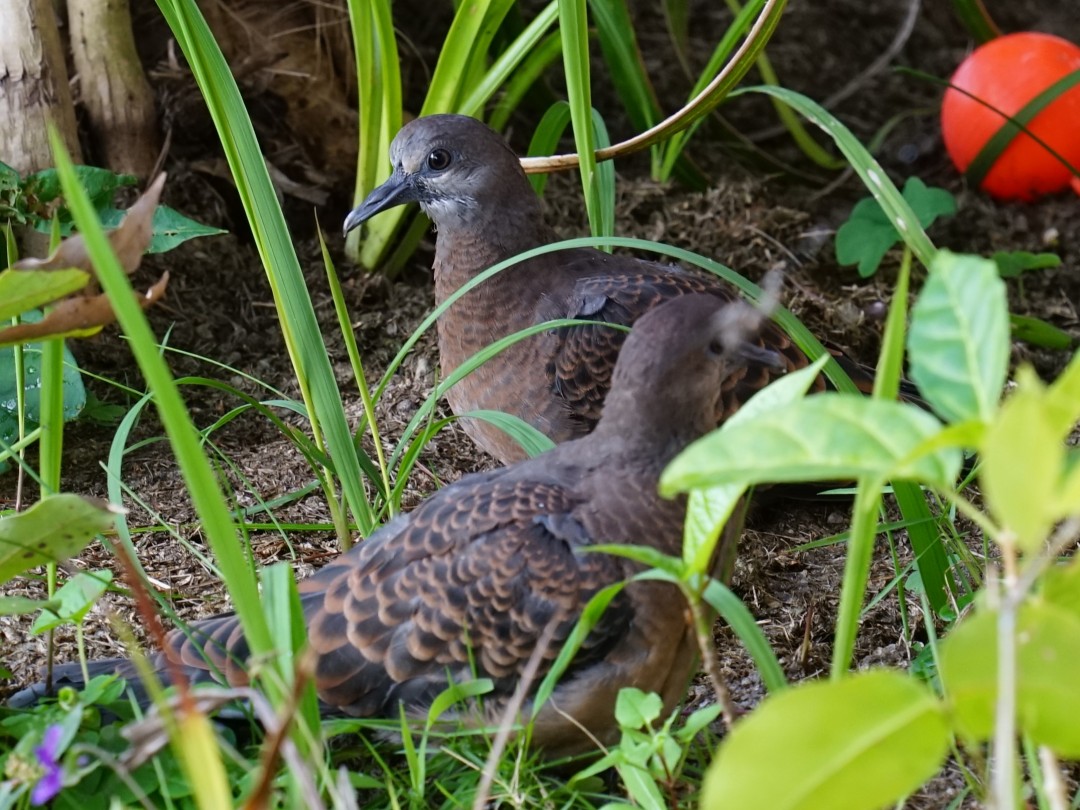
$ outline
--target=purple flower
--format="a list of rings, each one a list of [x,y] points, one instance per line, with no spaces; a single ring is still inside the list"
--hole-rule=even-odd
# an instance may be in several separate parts
[[[31,793],[31,805],[40,806],[51,800],[60,792],[62,785],[62,770],[58,761],[59,748],[63,733],[61,725],[52,725],[46,730],[41,744],[34,748],[34,753],[44,772],[35,785]]]

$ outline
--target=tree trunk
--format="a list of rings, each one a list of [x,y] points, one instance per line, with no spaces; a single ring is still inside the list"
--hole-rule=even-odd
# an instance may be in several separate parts
[[[161,151],[158,122],[152,91],[146,79],[135,47],[128,0],[67,0],[73,57],[79,80],[80,98],[87,111],[93,141],[99,160],[112,171],[131,174],[147,180]]]
[[[3,0],[0,4],[0,159],[21,173],[26,174],[54,165],[47,137],[46,122],[52,120],[57,126],[69,152],[78,163],[82,160],[63,51],[51,0],[29,0],[22,2]]]

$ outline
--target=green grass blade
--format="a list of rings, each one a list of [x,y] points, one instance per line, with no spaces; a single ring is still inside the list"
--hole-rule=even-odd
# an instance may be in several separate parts
[[[980,43],[984,43],[999,36],[1003,33],[989,14],[981,0],[952,0],[953,10],[972,36]]]
[[[539,711],[550,697],[562,675],[566,670],[590,631],[600,619],[610,602],[625,586],[626,582],[618,582],[599,591],[591,598],[582,611],[581,617],[563,644],[563,648],[538,688],[533,701],[534,713]]]
[[[477,368],[518,341],[558,328],[579,325],[611,325],[596,321],[573,319],[563,319],[545,322],[528,327],[496,341],[468,358],[440,383],[416,412],[402,433],[397,446],[390,460],[390,465],[395,467],[404,448],[409,445],[420,426],[431,418],[438,400],[455,384]]]
[[[552,449],[556,446],[553,441],[534,427],[518,417],[498,411],[490,410],[475,410],[460,414],[459,418],[471,418],[480,419],[499,428],[514,438],[530,458]]]
[[[736,47],[740,39],[750,28],[754,19],[761,11],[766,0],[754,0],[742,8],[715,48],[710,58],[690,93],[691,100],[703,92],[721,69],[724,62]],[[675,133],[661,147],[663,155],[659,179],[666,181],[674,171],[676,162],[685,149],[687,143],[704,119],[700,118],[685,129]]]
[[[631,122],[638,131],[647,130],[659,122],[663,116],[655,91],[648,76],[630,15],[625,0],[589,0],[588,7],[597,32],[597,37],[615,89]],[[652,150],[652,175],[656,177],[659,167],[659,150],[654,146]]]
[[[882,349],[874,380],[874,397],[889,400],[897,398],[902,371],[905,337],[905,325],[907,321],[907,303],[910,278],[911,253],[905,249],[889,309],[882,340]]]
[[[364,470],[375,485],[382,485],[381,496],[384,500],[389,497],[390,487],[389,472],[384,455],[381,438],[375,414],[375,403],[371,397],[362,360],[345,302],[339,278],[320,229],[319,236],[320,248],[336,313],[363,406],[366,427],[370,430],[376,452],[378,469]],[[357,432],[363,432],[363,424]],[[361,454],[361,461],[367,457]]]
[[[834,632],[834,644],[830,673],[832,680],[838,680],[847,674],[853,653],[863,604],[865,600],[876,532],[877,518],[881,503],[882,480],[866,477],[859,481],[852,511],[852,522],[841,588],[840,602]]]
[[[550,34],[534,48],[506,84],[490,116],[489,124],[498,131],[503,131],[511,115],[518,107],[537,81],[552,63],[560,57],[562,52],[562,41],[558,31]]]
[[[776,692],[788,687],[787,679],[775,653],[754,617],[739,597],[724,585],[711,579],[703,595],[704,600],[718,613],[737,635],[753,659],[768,692]]]
[[[782,87],[768,86],[757,86],[736,91],[731,95],[740,95],[744,93],[760,93],[780,99],[823,130],[832,138],[849,163],[896,227],[904,241],[924,266],[928,266],[935,251],[934,246],[919,223],[918,217],[889,178],[884,170],[852,133],[834,116],[814,101],[803,95]]]
[[[512,4],[512,0],[476,0],[458,6],[438,59],[420,115],[426,115],[458,109],[467,90],[463,79],[469,75],[473,64],[486,56],[489,45]]]
[[[675,131],[686,128],[707,115],[732,91],[752,67],[774,31],[786,4],[786,0],[765,0],[761,13],[751,28],[750,33],[727,66],[717,75],[710,79],[706,87],[680,114],[677,119],[673,117],[634,141],[636,147],[640,148],[670,138]]]
[[[597,165],[595,177],[596,191],[599,209],[597,218],[599,229],[596,233],[597,236],[612,236],[614,231],[616,196],[616,179],[613,161],[606,161]],[[611,145],[610,138],[604,121],[598,110],[592,109],[592,122],[594,129],[594,142],[600,149]]]
[[[689,5],[688,0],[661,0],[665,23],[677,58],[686,76],[692,79],[692,72],[689,55]]]
[[[539,75],[550,59],[557,55],[560,45],[552,46],[552,42],[559,43],[557,37],[553,39],[547,34],[558,18],[557,0],[552,0],[509,45],[499,56],[460,105],[459,109],[463,114],[478,117],[482,115],[484,106],[504,83],[515,81],[523,72],[531,76],[524,87],[529,86]],[[537,62],[533,59],[535,52],[541,49],[550,56]]]
[[[265,610],[279,664],[279,671],[284,680],[283,692],[293,692],[301,654],[306,647],[307,637],[304,615],[292,567],[284,563],[276,563],[263,569],[260,575]],[[301,694],[294,722],[299,721],[300,733],[292,733],[292,738],[300,744],[300,752],[310,758],[321,749],[321,728],[318,701],[313,682],[309,680]]]
[[[831,136],[856,172],[897,228],[907,246],[924,265],[928,267],[936,251],[914,212],[882,168],[851,132],[830,113],[815,102],[800,94],[780,87],[760,86],[737,91],[731,95],[746,92],[758,92],[780,98]],[[928,577],[926,583],[928,595],[936,610],[944,606],[946,598],[944,587],[947,564],[943,549],[932,523],[925,521],[931,513],[924,496],[917,486],[909,482],[900,482],[894,485],[894,491],[904,517],[911,525],[909,536]],[[834,660],[834,668],[844,656],[839,648]],[[845,633],[851,632],[852,627],[845,627]]]
[[[422,336],[449,307],[461,297],[496,274],[520,262],[536,256],[561,250],[606,245],[650,252],[687,262],[716,275],[733,285],[752,301],[759,301],[765,293],[760,287],[724,265],[687,250],[653,241],[621,237],[585,237],[562,241],[532,249],[491,266],[457,290],[429,314],[406,341],[388,366],[373,397],[378,400],[405,358]],[[776,307],[771,316],[811,360],[829,354],[813,334],[789,311],[782,307]],[[830,356],[823,370],[838,390],[859,393],[858,389],[835,360]]]
[[[774,109],[782,124],[804,155],[820,167],[832,170],[840,169],[846,165],[844,161],[835,157],[817,143],[803,125],[794,111],[777,98],[771,99]],[[774,86],[780,86],[778,75],[764,51],[758,56],[757,66],[763,81]]]
[[[570,124],[571,116],[569,105],[566,101],[558,101],[547,110],[535,130],[529,145],[527,154],[533,156],[554,154],[558,144],[566,128]],[[549,175],[545,173],[529,174],[528,179],[537,194],[543,195]]]
[[[559,14],[565,76],[576,150],[579,156],[579,170],[591,231],[595,236],[603,233],[600,193],[595,178],[597,168],[592,113],[588,36],[588,23],[585,0],[559,0]]]
[[[915,558],[916,567],[922,579],[927,598],[935,612],[940,613],[949,606],[949,593],[947,589],[951,579],[948,556],[937,528],[937,520],[930,508],[926,496],[918,485],[911,482],[897,481],[892,484],[894,497],[904,519],[908,536]]]
[[[909,540],[912,546],[916,568],[924,585],[927,598],[935,611],[939,611],[948,605],[947,583],[949,574],[948,558],[925,497],[918,486],[910,482],[893,482],[893,492],[907,525]],[[875,375],[874,396],[885,399],[894,399],[897,394],[903,366],[904,327],[907,322],[907,304],[910,274],[910,251],[905,250],[882,341],[882,352]]]
[[[168,369],[157,349],[157,342],[141,309],[126,274],[120,265],[97,218],[88,196],[79,183],[59,135],[50,127],[50,137],[65,198],[95,266],[101,286],[108,295],[120,325],[130,340],[132,351],[153,394],[158,413],[172,444],[183,478],[201,522],[207,541],[214,553],[253,653],[260,654],[270,651],[270,635],[261,608],[253,570],[242,551],[222,492],[211,467],[201,448],[201,440]]]
[[[192,0],[157,0],[184,53],[208,105],[246,213],[254,239],[268,277],[289,354],[317,442],[324,442],[354,520],[365,534],[375,526],[372,509],[365,496],[360,466],[329,358],[292,242],[249,118],[232,75],[202,15]]]
[[[349,0],[348,6],[357,78],[359,122],[359,143],[354,199],[357,203],[389,175],[390,168],[386,157],[390,140],[401,124],[401,89],[400,68],[389,0]],[[346,251],[350,258],[364,263],[365,258],[374,262],[367,254],[381,255],[406,214],[402,211],[397,211],[365,230],[368,236],[364,244],[365,254],[360,253],[360,232],[351,233],[346,242]]]

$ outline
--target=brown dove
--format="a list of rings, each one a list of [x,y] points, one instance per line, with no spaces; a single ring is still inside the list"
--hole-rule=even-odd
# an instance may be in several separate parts
[[[631,577],[640,566],[622,557],[587,550],[598,542],[648,545],[668,555],[680,554],[684,503],[659,497],[658,477],[675,454],[714,427],[718,396],[726,379],[740,375],[748,362],[771,368],[780,358],[756,344],[760,315],[744,303],[728,304],[706,294],[676,298],[642,315],[628,339],[612,374],[611,390],[595,430],[535,458],[492,471],[465,476],[390,523],[299,585],[311,651],[316,655],[314,682],[324,710],[355,716],[399,717],[399,703],[412,713],[422,713],[451,680],[490,677],[495,690],[484,698],[484,723],[497,722],[546,629],[551,642],[541,649],[537,683],[562,648],[590,598],[604,587]],[[697,655],[680,592],[668,582],[642,581],[629,584],[610,604],[561,679],[549,703],[535,712],[527,699],[521,712],[534,720],[533,743],[553,756],[589,749],[593,744],[581,729],[608,744],[617,738],[613,704],[620,689],[632,686],[662,695],[667,712],[682,698]],[[234,686],[246,683],[247,647],[237,618],[230,614],[193,623],[188,634],[173,630],[155,666],[167,675],[161,655],[181,663],[195,681],[210,673]],[[94,662],[93,671],[135,675],[129,661]],[[65,665],[56,672],[60,684],[80,680],[78,665]],[[726,557],[732,553],[734,536],[725,539]]]
[[[501,136],[473,117],[445,114],[417,118],[401,129],[391,146],[392,175],[347,216],[344,227],[346,233],[383,210],[416,201],[437,227],[434,279],[437,304],[485,269],[527,250],[558,241],[557,235],[543,220],[540,201],[527,180],[518,158]],[[491,278],[453,304],[436,324],[443,377],[479,350],[526,327],[554,319],[584,319],[628,326],[660,303],[686,294],[707,293],[728,301],[738,298],[736,290],[713,275],[589,248],[550,252],[517,264]],[[516,343],[455,384],[446,395],[453,412],[460,415],[476,409],[498,410],[516,415],[558,443],[587,434],[596,425],[626,331],[600,326],[585,325],[548,331]],[[726,377],[715,421],[722,420],[776,376],[807,364],[808,359],[777,326],[768,322],[759,330],[758,345],[783,358],[779,367],[752,361]],[[507,464],[525,456],[517,442],[499,428],[478,419],[465,419],[463,428],[481,448]],[[837,357],[865,382],[871,375],[846,358]]]

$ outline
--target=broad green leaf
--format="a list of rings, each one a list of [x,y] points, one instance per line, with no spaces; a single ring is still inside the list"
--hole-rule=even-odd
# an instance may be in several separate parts
[[[899,239],[899,234],[874,198],[870,197],[861,200],[855,205],[848,219],[837,230],[835,242],[836,261],[842,266],[857,264],[859,275],[864,278],[871,276],[876,270],[887,252]]]
[[[998,251],[991,256],[991,260],[997,265],[999,275],[1004,278],[1018,277],[1026,271],[1054,268],[1061,265],[1060,257],[1052,253],[1033,253],[1025,251]]]
[[[951,706],[956,731],[966,739],[976,741],[989,739],[993,735],[994,721],[994,705],[997,692],[997,615],[994,611],[981,610],[966,619],[940,644],[939,671],[946,697]]]
[[[1065,453],[1061,435],[1055,431],[1048,418],[1045,390],[1030,369],[1021,369],[1019,388],[1003,405],[998,416],[990,426],[981,448],[980,480],[989,509],[1001,524],[1012,532],[1021,548],[1031,551],[1041,547],[1058,517],[1058,494]]]
[[[1078,351],[1058,378],[1048,387],[1046,395],[1046,416],[1052,429],[1063,439],[1069,434],[1080,418],[1080,351]]]
[[[632,762],[621,762],[616,764],[616,768],[626,787],[626,791],[630,795],[641,810],[667,810],[668,806],[655,780],[646,769]]]
[[[117,702],[123,697],[126,690],[126,684],[125,680],[115,675],[100,675],[93,677],[86,683],[79,696],[79,701],[83,706],[98,705],[104,706]]]
[[[683,559],[692,572],[706,573],[720,532],[729,519],[746,488],[738,483],[718,486],[693,490],[689,496],[684,526]],[[828,358],[824,355],[809,366],[784,376],[755,394],[718,429],[722,431],[733,430],[756,414],[794,402],[803,397],[820,372]]]
[[[116,190],[122,187],[135,186],[139,180],[133,175],[119,175],[103,168],[88,166],[75,166],[75,172],[81,185],[86,191],[93,206],[99,213],[111,205]],[[62,196],[62,190],[57,169],[50,168],[28,176],[23,182],[25,193],[36,197],[40,203],[50,202]],[[66,207],[60,210],[60,220],[70,228],[71,216]]]
[[[830,358],[826,353],[806,367],[784,375],[756,393],[721,426],[719,430],[731,430],[763,413],[797,402],[804,397]]]
[[[698,573],[708,573],[709,565],[721,531],[731,517],[747,487],[741,484],[725,484],[711,487],[696,488],[690,491],[687,504],[687,511],[684,523],[683,560],[689,570]]]
[[[647,693],[635,687],[627,687],[620,690],[616,700],[615,713],[616,720],[621,728],[640,729],[652,723],[659,718],[663,710],[663,701],[656,693]]]
[[[0,192],[11,191],[18,188],[20,180],[20,175],[16,170],[7,164],[0,161]]]
[[[1016,630],[1018,667],[1017,710],[1019,729],[1037,744],[1046,745],[1060,755],[1071,759],[1080,758],[1080,691],[1076,688],[1080,678],[1080,618],[1073,612],[1042,601],[1021,607]],[[995,703],[997,695],[998,612],[983,610],[966,620],[941,643],[940,672],[958,729],[967,737],[976,741],[988,739],[993,735]]]
[[[886,252],[895,244],[901,241],[901,234],[875,198],[871,197],[858,201],[849,218],[838,230],[836,236],[836,257],[841,265],[858,264],[859,276],[868,277],[875,272]],[[954,214],[956,210],[955,198],[945,189],[927,187],[918,177],[911,177],[905,183],[902,196],[916,216],[921,227],[926,228],[940,216]]]
[[[714,704],[695,711],[686,719],[681,728],[675,730],[675,736],[685,744],[689,743],[693,738],[721,715],[723,708],[720,704]]]
[[[1080,557],[1075,557],[1066,564],[1058,565],[1051,568],[1043,574],[1041,596],[1050,605],[1072,613],[1080,621]]]
[[[202,224],[164,205],[160,205],[155,208],[152,220],[152,237],[146,252],[150,254],[167,252],[190,239],[227,233],[222,229]],[[102,213],[101,218],[104,227],[111,228],[119,226],[126,212],[121,210],[111,209]]]
[[[69,622],[77,624],[81,623],[86,614],[111,583],[113,576],[112,571],[104,570],[92,572],[81,572],[67,581],[54,595],[54,599],[58,604],[45,609],[34,622],[30,631],[35,634],[46,632]]]
[[[1077,341],[1067,332],[1039,318],[1010,314],[1009,319],[1014,338],[1045,348],[1062,351],[1076,348]]]
[[[859,395],[824,393],[764,413],[740,424],[737,430],[715,432],[695,442],[668,466],[661,478],[661,491],[665,494],[728,483],[743,484],[857,479],[864,476],[915,480],[944,488],[951,485],[962,466],[960,450],[945,448],[913,457],[913,451],[940,431],[942,426],[934,416],[913,406],[895,402],[867,399]]]
[[[76,269],[49,271],[7,269],[0,273],[0,322],[5,322],[16,316],[66,296],[83,288],[90,279],[90,274],[82,270]]]
[[[61,561],[74,556],[98,534],[112,528],[115,510],[107,504],[72,494],[63,493],[44,498],[24,512],[8,516],[0,520],[0,583],[41,564]]]
[[[957,209],[955,199],[951,193],[942,188],[928,187],[919,177],[911,177],[906,180],[902,194],[918,217],[920,225],[925,228],[930,226],[940,217],[955,214]]]
[[[1080,465],[1077,461],[1077,450],[1066,457],[1068,463],[1064,465],[1064,472],[1054,512],[1060,517],[1072,516],[1080,513]]]
[[[911,377],[935,410],[949,422],[975,418],[990,422],[1000,398],[1007,371],[1009,348],[1008,312],[1004,286],[992,261],[975,257],[954,254],[941,250],[930,263],[930,274],[913,308],[908,340]]]
[[[54,600],[47,601],[37,600],[21,596],[0,596],[0,616],[5,615],[23,615],[35,612],[42,609],[51,608],[57,604]]]
[[[766,699],[751,715],[738,723],[721,746],[704,780],[701,806],[702,810],[875,810],[897,801],[935,773],[944,758],[950,738],[942,706],[932,693],[912,678],[897,672],[879,670],[856,674],[837,681],[813,683],[792,688]],[[778,777],[778,763],[782,763],[782,776]]]
[[[14,346],[0,347],[0,439],[6,444],[12,444],[19,435],[18,422]],[[25,415],[30,429],[41,423],[42,343],[24,344],[24,389]],[[65,421],[71,421],[79,415],[86,403],[86,392],[79,369],[69,349],[65,346],[63,350],[64,364],[62,380],[63,392],[63,413]],[[24,314],[24,322],[39,322],[42,314],[36,310]]]

